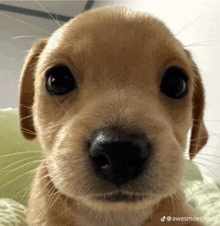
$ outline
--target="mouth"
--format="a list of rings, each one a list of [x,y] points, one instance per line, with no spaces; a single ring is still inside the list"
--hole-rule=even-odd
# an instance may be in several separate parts
[[[141,201],[147,197],[144,195],[132,194],[128,194],[120,192],[117,192],[113,194],[106,194],[99,196],[95,197],[94,199],[98,201],[107,202],[115,203],[120,202],[134,203],[135,202]]]

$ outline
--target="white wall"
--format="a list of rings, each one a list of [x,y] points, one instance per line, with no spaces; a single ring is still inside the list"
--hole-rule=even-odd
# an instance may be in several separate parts
[[[220,1],[202,0],[179,1],[177,0],[132,0],[125,1],[96,1],[94,7],[105,5],[109,5],[128,6],[134,9],[150,13],[163,20],[173,32],[177,38],[181,40],[187,49],[191,51],[200,70],[204,83],[206,91],[206,102],[205,121],[210,135],[209,142],[195,160],[204,172],[215,178],[219,178],[220,172],[220,101],[220,42]],[[4,16],[0,10],[0,108],[13,107],[17,107],[18,91],[18,82],[23,62],[26,52],[37,38],[26,38],[12,39],[13,37],[35,35],[45,37],[59,26],[53,21],[22,15],[7,12],[3,12]],[[75,13],[80,11],[80,7],[75,7],[78,2],[65,2],[64,0],[62,5],[57,5],[53,2],[40,2],[51,11],[65,13],[72,16],[71,11],[77,8]],[[8,17],[13,17],[35,25],[39,28],[24,23]],[[23,2],[23,7],[28,6],[29,2]],[[31,7],[35,8],[34,3]],[[46,30],[46,32],[41,30],[42,29]]]

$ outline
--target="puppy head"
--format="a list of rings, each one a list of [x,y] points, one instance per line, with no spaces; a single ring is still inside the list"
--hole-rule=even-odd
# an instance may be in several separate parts
[[[149,203],[153,203],[175,192],[180,183],[182,174],[182,155],[186,146],[187,132],[192,129],[190,152],[190,158],[194,157],[207,141],[207,133],[203,122],[204,92],[200,76],[196,66],[190,55],[174,37],[162,22],[144,13],[139,13],[122,8],[99,9],[86,12],[76,17],[60,28],[48,39],[40,40],[34,45],[26,60],[21,80],[20,103],[20,119],[21,131],[26,138],[31,140],[37,137],[42,147],[50,178],[56,187],[64,195],[79,200],[96,208],[125,208],[129,205],[135,208],[143,207]]]

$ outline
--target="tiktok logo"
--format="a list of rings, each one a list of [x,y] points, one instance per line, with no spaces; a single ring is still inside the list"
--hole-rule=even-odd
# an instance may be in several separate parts
[[[166,218],[164,215],[161,219],[161,222],[164,222]]]

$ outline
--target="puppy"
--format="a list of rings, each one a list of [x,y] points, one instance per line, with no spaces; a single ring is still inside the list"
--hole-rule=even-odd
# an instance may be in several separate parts
[[[200,75],[190,54],[161,21],[149,15],[124,8],[103,8],[85,12],[71,20],[52,34],[50,38],[42,39],[34,44],[27,57],[22,74],[20,90],[20,124],[22,133],[26,139],[31,140],[37,138],[41,145],[44,157],[36,173],[28,203],[28,223],[32,226],[111,226],[203,225],[198,221],[161,221],[162,216],[181,217],[191,217],[196,216],[185,200],[181,184],[183,169],[183,153],[186,149],[187,135],[191,128],[190,159],[207,143],[207,132],[203,121],[204,99],[204,92]]]

